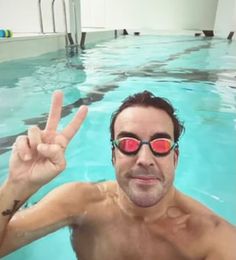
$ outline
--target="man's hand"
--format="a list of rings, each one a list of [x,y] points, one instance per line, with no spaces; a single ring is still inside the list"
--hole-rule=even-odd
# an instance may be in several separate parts
[[[28,135],[19,136],[14,144],[9,167],[9,182],[17,184],[24,188],[29,187],[37,189],[51,180],[64,170],[66,165],[65,156],[65,150],[70,141],[79,129],[87,114],[87,106],[82,106],[73,119],[61,132],[57,132],[57,128],[60,120],[63,100],[63,96],[62,92],[56,91],[53,95],[51,107],[45,129],[41,131],[37,126],[31,127],[28,131]]]
[[[13,147],[9,168],[9,177],[0,189],[0,246],[5,237],[8,223],[19,207],[34,193],[43,185],[47,183],[65,169],[66,163],[64,155],[67,146],[80,127],[87,114],[87,107],[83,106],[81,107],[73,119],[61,132],[57,132],[57,128],[61,117],[63,94],[58,91],[53,95],[51,108],[45,129],[41,130],[37,127],[30,128],[27,135],[18,137]],[[9,245],[15,239],[11,239],[6,242]],[[59,214],[59,219],[62,217]]]

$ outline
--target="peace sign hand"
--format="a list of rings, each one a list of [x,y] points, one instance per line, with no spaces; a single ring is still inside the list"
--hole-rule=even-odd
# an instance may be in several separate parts
[[[65,154],[64,156],[65,150],[70,141],[79,129],[86,116],[88,110],[86,106],[81,106],[78,112],[72,120],[61,132],[57,132],[57,128],[61,117],[62,104],[63,100],[63,92],[56,91],[53,95],[51,107],[46,126],[44,130],[40,130],[37,126],[31,127],[28,131],[28,135],[18,137],[15,142],[10,160],[9,171],[10,169],[9,180],[25,187],[35,187],[36,190],[51,180],[66,168]]]

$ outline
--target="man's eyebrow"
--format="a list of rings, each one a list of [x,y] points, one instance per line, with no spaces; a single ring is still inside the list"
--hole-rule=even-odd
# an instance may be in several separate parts
[[[125,131],[123,131],[119,133],[116,138],[128,137],[137,138],[135,139],[140,139],[137,135],[131,132]]]
[[[131,132],[125,131],[120,132],[117,136],[116,139],[124,137],[130,137],[134,138],[139,139],[141,138],[135,134]],[[168,133],[164,132],[158,132],[160,133],[155,133],[155,134],[151,136],[150,140],[151,140],[159,138],[166,138],[171,140],[172,138]]]
[[[164,132],[159,132],[161,133],[155,133],[155,134],[151,136],[150,140],[161,138],[166,138],[171,140],[172,138],[169,134]]]

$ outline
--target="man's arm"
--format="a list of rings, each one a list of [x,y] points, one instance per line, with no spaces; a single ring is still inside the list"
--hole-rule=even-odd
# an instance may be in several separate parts
[[[21,210],[16,213],[9,222],[6,228],[4,239],[0,247],[0,257],[1,257],[37,239],[55,231],[65,226],[71,225],[76,222],[77,223],[80,217],[83,217],[83,213],[86,212],[87,205],[91,205],[91,202],[98,199],[99,195],[99,190],[94,184],[78,183],[69,183],[57,188],[44,197],[40,202],[30,208]]]
[[[4,238],[7,225],[10,220],[19,207],[33,194],[44,185],[53,179],[65,169],[66,163],[64,153],[70,141],[77,132],[86,116],[87,112],[87,108],[83,106],[76,114],[70,123],[60,132],[57,129],[61,116],[63,96],[62,92],[55,92],[52,99],[52,102],[46,126],[44,130],[42,130],[35,126],[30,128],[27,135],[19,136],[14,144],[9,165],[9,175],[7,180],[0,190],[0,247],[2,241]]]
[[[0,189],[0,246],[2,241],[6,226],[12,217],[21,205],[26,201],[29,196],[30,192],[32,194],[37,190],[33,191],[27,190],[23,188],[15,186],[15,185],[8,181],[6,181]]]

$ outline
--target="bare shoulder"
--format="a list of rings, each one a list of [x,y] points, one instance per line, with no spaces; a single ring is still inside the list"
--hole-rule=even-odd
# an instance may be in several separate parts
[[[217,226],[211,231],[213,232],[209,232],[206,236],[207,241],[210,241],[208,249],[208,252],[206,260],[222,260],[220,259],[228,260],[232,260],[236,259],[236,252],[235,248],[236,242],[236,227],[225,221],[221,219],[220,219]]]
[[[214,215],[214,212],[212,211],[204,205],[198,201],[187,195],[177,190],[176,189],[176,194],[175,199],[176,197],[176,202],[184,211],[193,213],[198,214],[207,214]]]
[[[106,181],[102,182],[88,183],[83,183],[79,182],[70,184],[71,185],[73,185],[73,189],[71,186],[67,188],[70,193],[72,188],[73,192],[73,194],[76,195],[77,199],[79,199],[82,195],[83,199],[84,200],[88,200],[96,202],[104,199],[108,196],[114,194],[116,194],[116,191],[117,187],[116,182],[112,181]]]
[[[232,260],[236,259],[236,252],[235,248],[236,240],[236,227],[225,220],[216,214],[208,208],[196,200],[176,190],[176,206],[187,216],[186,221],[186,230],[188,235],[188,239],[193,238],[193,241],[197,241],[196,248],[200,248],[202,253],[206,256],[204,259],[209,260]]]
[[[189,225],[193,228],[195,228],[199,230],[203,229],[203,233],[210,234],[208,233],[212,234],[214,233],[215,235],[225,233],[230,234],[234,237],[236,230],[235,226],[229,223],[204,205],[192,198],[178,191],[176,191],[176,202],[179,207],[187,214],[189,214]]]
[[[216,230],[220,230],[223,228],[235,230],[235,227],[226,221],[211,210],[201,203],[194,199],[178,191],[176,191],[176,202],[179,208],[184,212],[189,215],[188,223],[190,228],[195,229],[196,229],[203,234],[203,235],[208,233],[209,231],[212,232],[219,232]]]
[[[90,200],[97,197],[99,192],[99,191],[95,184],[91,183],[75,182],[71,183],[68,183],[60,186],[56,188],[50,192],[42,199],[42,201],[49,200],[53,200],[58,201],[65,204],[75,203],[78,202]]]
[[[107,182],[98,183],[82,182],[73,182],[75,183],[71,183],[65,184],[61,186],[54,190],[47,196],[48,198],[53,197],[56,199],[54,200],[60,201],[63,205],[64,209],[67,209],[70,213],[71,215],[75,214],[77,215],[80,211],[84,211],[88,207],[94,204],[96,204],[104,200],[105,198],[105,194],[106,188],[107,190],[109,186]]]
[[[61,189],[60,193],[61,192],[63,197],[63,201],[67,204],[67,207],[69,207],[72,215],[78,215],[80,211],[87,211],[88,209],[89,208],[98,206],[98,207],[102,205],[106,200],[106,202],[111,198],[112,198],[117,195],[116,190],[116,186],[115,182],[111,181],[104,181],[106,182],[90,183],[84,183],[78,182],[65,185]]]
[[[114,181],[105,181],[107,182],[102,182],[96,183],[97,188],[101,191],[100,192],[106,196],[112,195],[110,196],[112,196],[116,194],[117,194],[117,183]]]

